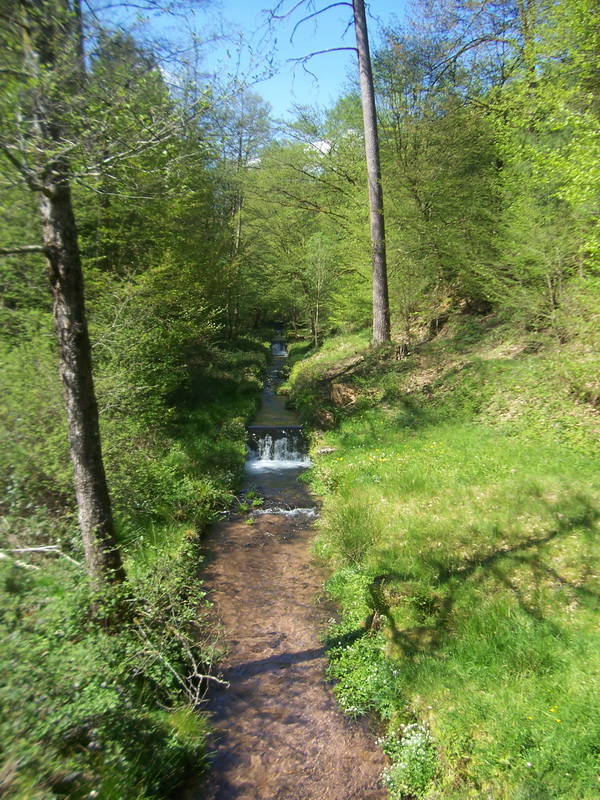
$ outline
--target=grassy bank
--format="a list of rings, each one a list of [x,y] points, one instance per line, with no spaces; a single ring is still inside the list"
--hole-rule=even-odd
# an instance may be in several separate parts
[[[598,633],[600,476],[597,446],[600,421],[594,399],[598,372],[590,333],[560,346],[555,338],[527,338],[489,318],[456,317],[437,338],[399,361],[393,348],[372,351],[362,335],[335,339],[292,372],[291,390],[303,415],[335,429],[315,435],[312,482],[325,503],[315,548],[332,569],[326,590],[340,605],[341,619],[329,630],[330,673],[341,706],[352,716],[375,711],[385,723],[381,743],[393,760],[386,778],[391,797],[529,800],[597,798],[600,761],[600,714],[596,706],[600,681],[600,637]]]
[[[215,647],[214,633],[202,615],[206,597],[197,578],[201,534],[207,523],[230,503],[245,458],[245,423],[254,410],[267,351],[260,343],[241,339],[235,347],[212,347],[202,353],[185,388],[172,401],[165,424],[156,429],[138,416],[105,416],[104,441],[120,539],[129,580],[126,601],[132,608],[131,619],[119,625],[112,614],[118,595],[103,597],[105,614],[113,619],[108,628],[101,617],[93,617],[74,509],[66,495],[48,496],[45,486],[52,486],[52,464],[61,463],[68,487],[68,465],[56,450],[46,457],[39,430],[25,423],[36,414],[28,409],[27,417],[11,399],[19,390],[16,367],[8,362],[14,394],[3,398],[2,415],[8,448],[1,466],[13,477],[12,492],[7,492],[0,532],[0,633],[3,644],[0,656],[0,796],[17,800],[48,800],[55,798],[118,800],[142,800],[171,797],[192,769],[197,775],[203,764],[208,721],[197,707],[207,683],[200,677],[209,670]],[[26,435],[31,444],[28,455],[22,444]]]

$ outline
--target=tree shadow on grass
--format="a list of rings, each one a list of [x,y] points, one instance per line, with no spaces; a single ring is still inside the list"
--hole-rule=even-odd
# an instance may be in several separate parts
[[[578,495],[574,499],[578,505],[571,514],[557,518],[554,527],[543,536],[531,536],[511,546],[502,546],[488,552],[472,556],[451,564],[426,554],[423,560],[431,577],[429,586],[425,588],[421,577],[415,573],[387,570],[374,577],[368,588],[368,603],[372,611],[364,627],[335,638],[335,644],[351,645],[355,640],[372,633],[384,625],[387,629],[392,643],[405,657],[413,659],[422,654],[435,654],[452,633],[453,614],[457,601],[469,581],[475,578],[480,583],[490,578],[510,592],[522,612],[538,624],[542,624],[557,637],[564,635],[561,627],[549,617],[543,606],[532,601],[530,594],[524,587],[533,587],[533,594],[549,581],[570,593],[577,603],[598,604],[600,600],[600,591],[588,586],[580,579],[570,579],[545,561],[543,550],[546,545],[577,530],[581,530],[584,536],[595,533],[600,511],[588,497]],[[393,610],[400,602],[411,604],[415,613],[423,618],[423,623],[404,628],[398,627]],[[515,580],[513,572],[530,569],[531,581]],[[594,571],[594,558],[590,552],[585,569],[586,575]]]

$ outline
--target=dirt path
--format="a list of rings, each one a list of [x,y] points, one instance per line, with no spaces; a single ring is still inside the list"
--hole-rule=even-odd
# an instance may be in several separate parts
[[[205,782],[187,795],[187,800],[373,800],[387,797],[378,780],[385,760],[375,745],[373,737],[362,724],[344,719],[323,679],[325,659],[319,636],[329,612],[315,601],[322,584],[308,549],[313,534],[305,518],[264,513],[249,526],[244,518],[235,517],[216,526],[207,544],[211,557],[206,577],[229,643],[229,654],[223,665],[223,677],[232,684],[229,689],[211,689],[208,706],[215,725],[212,770]]]

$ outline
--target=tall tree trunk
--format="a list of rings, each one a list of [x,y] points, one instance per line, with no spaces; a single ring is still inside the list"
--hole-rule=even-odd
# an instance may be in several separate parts
[[[78,513],[88,573],[92,588],[98,590],[104,583],[124,580],[125,575],[116,541],[110,500],[102,457],[97,403],[93,384],[91,350],[84,303],[83,275],[75,221],[68,182],[64,179],[60,186],[55,185],[40,195],[40,208],[53,300],[54,323],[58,346],[60,372],[64,389],[70,450],[73,467]]]
[[[362,109],[363,113],[366,157],[369,189],[371,239],[372,243],[373,309],[373,342],[378,343],[389,341],[391,337],[389,301],[387,277],[386,249],[382,186],[374,90],[372,74],[364,0],[353,0],[354,17],[357,47]]]
[[[29,188],[38,193],[43,237],[53,297],[53,314],[58,347],[60,372],[64,388],[69,440],[80,526],[90,584],[96,592],[107,584],[125,580],[125,573],[116,543],[111,505],[101,451],[98,410],[93,381],[91,351],[85,310],[82,266],[70,188],[70,163],[61,151],[66,139],[65,124],[52,95],[48,96],[43,74],[51,75],[57,71],[61,54],[68,53],[67,61],[61,64],[60,75],[53,79],[64,86],[63,92],[80,92],[84,71],[80,8],[74,15],[66,0],[50,3],[43,0],[20,0],[27,25],[24,41],[24,60],[29,72],[35,79],[31,111],[39,168],[34,178],[30,170],[23,170]]]

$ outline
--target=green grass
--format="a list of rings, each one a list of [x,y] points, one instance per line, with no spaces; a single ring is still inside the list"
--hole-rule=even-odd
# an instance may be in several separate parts
[[[323,514],[314,548],[333,569],[327,588],[342,608],[340,621],[329,631],[330,675],[343,708],[352,714],[376,711],[388,725],[387,748],[397,754],[387,781],[392,798],[411,793],[423,798],[504,798],[512,800],[591,800],[599,797],[600,719],[597,702],[600,681],[599,582],[600,459],[597,454],[597,415],[574,397],[548,348],[535,353],[503,343],[504,330],[484,327],[467,336],[464,328],[400,363],[378,351],[364,351],[365,361],[343,379],[359,392],[352,407],[335,410],[340,426],[316,441],[336,450],[316,458],[311,481],[323,498]],[[315,361],[297,368],[291,382],[305,398],[327,404],[323,367]],[[422,726],[424,742],[411,743],[406,732],[410,725]],[[429,736],[434,741],[438,760],[433,780],[429,766]],[[331,370],[335,351],[334,341],[323,361]],[[346,342],[338,360],[347,359]]]

